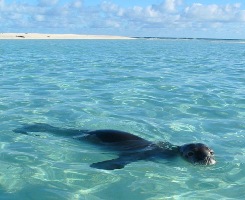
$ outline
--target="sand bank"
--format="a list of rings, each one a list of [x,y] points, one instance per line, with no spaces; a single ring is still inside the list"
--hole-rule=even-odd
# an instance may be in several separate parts
[[[115,40],[122,39],[133,39],[133,38],[121,36],[100,35],[88,35],[70,34],[49,34],[31,33],[0,33],[0,39],[39,39],[107,39],[105,40],[113,39],[117,39]]]

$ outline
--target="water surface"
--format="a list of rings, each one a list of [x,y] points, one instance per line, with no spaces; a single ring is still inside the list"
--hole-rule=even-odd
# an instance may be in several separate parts
[[[62,199],[117,200],[132,199],[136,200],[179,199],[245,199],[245,139],[244,132],[245,86],[244,82],[245,48],[244,43],[204,40],[68,40],[1,40],[0,45],[0,120],[1,124],[0,135],[0,199],[36,199]],[[213,148],[216,154],[217,164],[211,167],[194,166],[181,159],[169,160],[159,160],[159,162],[142,161],[129,164],[123,170],[107,171],[94,169],[89,167],[91,163],[114,158],[115,155],[102,152],[97,148],[72,139],[57,136],[42,132],[39,137],[16,134],[12,130],[24,124],[45,123],[62,128],[83,129],[115,129],[130,132],[152,141],[168,141],[177,145],[192,142],[202,142]]]

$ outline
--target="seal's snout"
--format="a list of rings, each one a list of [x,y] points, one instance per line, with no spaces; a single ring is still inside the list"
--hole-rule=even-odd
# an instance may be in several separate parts
[[[216,164],[216,160],[215,159],[211,157],[210,159],[209,157],[208,165],[212,165]]]

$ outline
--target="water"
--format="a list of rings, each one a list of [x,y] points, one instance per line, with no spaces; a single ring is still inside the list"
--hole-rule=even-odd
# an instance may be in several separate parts
[[[21,41],[1,40],[0,45],[0,120],[1,124],[0,145],[0,199],[33,199],[37,200],[45,199],[104,200],[145,199],[150,200],[173,199],[245,199],[245,137],[244,133],[245,83],[245,48],[244,44],[232,41],[192,40],[131,40],[119,41],[53,40]],[[88,167],[91,163],[114,158],[113,154],[106,154],[97,148],[72,139],[60,137],[46,133],[40,133],[40,137],[17,134],[11,131],[27,123],[31,124],[36,122],[45,123],[59,127],[77,129],[116,129],[130,132],[153,141],[168,141],[177,145],[192,142],[203,142],[213,148],[216,154],[217,164],[211,167],[193,166],[180,158],[173,160],[159,160],[159,162],[141,161],[130,164],[121,170],[109,171],[98,170]]]

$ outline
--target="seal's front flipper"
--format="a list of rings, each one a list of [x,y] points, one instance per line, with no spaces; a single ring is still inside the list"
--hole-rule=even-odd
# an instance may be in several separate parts
[[[132,162],[133,161],[126,160],[119,157],[119,158],[114,159],[110,160],[103,161],[101,162],[91,164],[90,167],[98,169],[110,170],[121,169],[125,167],[125,165],[126,165]]]

